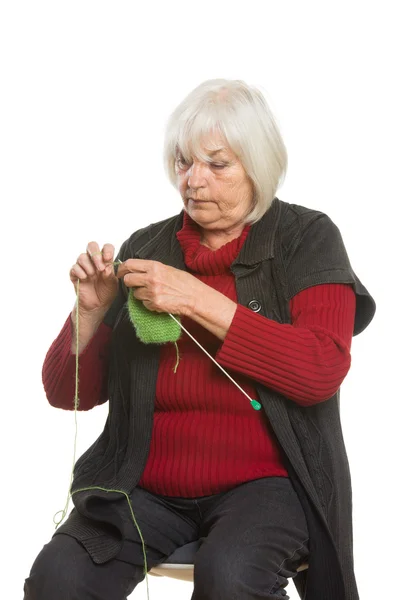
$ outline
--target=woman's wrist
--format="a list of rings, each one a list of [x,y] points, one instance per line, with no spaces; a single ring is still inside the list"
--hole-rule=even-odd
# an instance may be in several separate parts
[[[193,302],[190,312],[188,316],[212,333],[222,341],[225,339],[237,309],[237,303],[231,300],[221,293],[207,285],[201,294],[199,294]]]
[[[109,308],[110,307],[100,307],[95,309],[89,310],[82,309],[82,307],[79,307],[79,324],[91,324],[98,325],[103,319]],[[77,314],[77,306],[75,305],[71,313],[71,318],[75,326]]]
[[[78,319],[79,321],[79,336],[78,345],[80,354],[88,344],[101,324],[108,309],[103,307],[89,311],[79,309]],[[75,305],[71,313],[72,333],[71,352],[75,355],[77,352],[77,341],[76,337],[77,325],[77,309]]]

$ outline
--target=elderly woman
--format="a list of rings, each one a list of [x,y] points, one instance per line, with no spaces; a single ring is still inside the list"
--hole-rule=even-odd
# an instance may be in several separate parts
[[[51,406],[73,409],[76,352],[80,358],[80,410],[88,410],[109,400],[109,413],[103,433],[76,463],[72,488],[74,507],[69,517],[40,552],[25,583],[26,600],[125,599],[151,569],[189,541],[201,540],[195,559],[193,600],[283,599],[288,578],[293,578],[301,598],[312,600],[356,600],[358,596],[353,569],[352,544],[351,484],[339,413],[339,388],[350,367],[351,337],[363,331],[374,316],[375,302],[352,270],[338,227],[322,212],[280,200],[274,195],[286,172],[286,148],[262,93],[240,81],[210,80],[193,90],[172,114],[166,129],[165,160],[169,178],[184,200],[182,212],[137,231],[122,245],[115,268],[113,245],[90,242],[69,273],[76,288],[79,279],[79,312],[75,307],[46,356],[42,377]],[[173,343],[145,343],[127,308],[128,299],[155,319],[161,315],[181,322],[180,338]],[[298,566],[306,562],[310,568],[297,573]],[[79,339],[76,347],[76,323],[79,316]]]

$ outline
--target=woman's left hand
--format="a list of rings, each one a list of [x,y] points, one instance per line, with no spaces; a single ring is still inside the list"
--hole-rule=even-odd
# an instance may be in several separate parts
[[[199,294],[204,293],[206,285],[189,273],[164,264],[158,261],[138,259],[128,259],[118,267],[117,278],[123,278],[125,285],[129,288],[134,288],[133,294],[136,299],[143,301],[144,306],[151,311],[189,316],[193,313],[196,298]]]

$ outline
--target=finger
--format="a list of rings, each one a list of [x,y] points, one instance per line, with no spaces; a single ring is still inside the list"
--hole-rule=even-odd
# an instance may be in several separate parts
[[[112,262],[113,262],[115,249],[113,245],[108,243],[107,243],[103,246],[102,253],[103,260],[105,263]]]
[[[86,272],[79,264],[75,264],[71,269],[69,274],[71,281],[75,282],[79,279],[80,280],[84,280],[88,278],[88,274]]]
[[[93,241],[88,243],[86,251],[92,262],[99,271],[104,271],[105,267],[103,259],[102,252],[99,247],[98,243]]]
[[[96,274],[96,269],[92,261],[89,256],[85,253],[82,253],[77,259],[76,264],[78,264],[85,272],[88,276],[92,276]]]
[[[145,279],[141,273],[131,273],[131,272],[126,274],[123,278],[124,283],[126,287],[133,288],[147,288],[146,283],[147,283]]]
[[[87,254],[91,257],[96,254],[100,254],[101,252],[98,243],[94,241],[87,243],[87,245],[86,250]]]
[[[116,275],[119,279],[123,277],[127,272],[125,266],[124,268],[124,263],[122,263],[118,265],[115,272]]]
[[[118,267],[117,273],[117,277],[120,278],[124,277],[127,273],[140,272],[144,273],[147,272],[147,264],[143,264],[149,262],[142,259],[128,259],[122,263]]]
[[[146,288],[142,287],[137,287],[139,288],[132,288],[132,293],[135,298],[142,301],[146,301],[150,302]]]

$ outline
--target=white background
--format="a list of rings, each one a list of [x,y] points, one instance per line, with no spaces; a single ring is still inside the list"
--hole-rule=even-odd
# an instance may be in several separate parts
[[[8,600],[21,599],[23,582],[37,553],[53,534],[52,515],[64,506],[72,460],[73,414],[49,407],[41,384],[41,368],[46,351],[65,321],[75,300],[67,272],[89,241],[112,242],[117,246],[136,229],[180,212],[181,198],[167,181],[162,164],[163,129],[168,115],[190,90],[205,79],[220,77],[241,79],[261,87],[278,119],[289,154],[288,178],[277,194],[280,199],[325,211],[340,228],[355,272],[373,295],[378,307],[374,321],[353,343],[353,364],[342,388],[342,423],[353,478],[355,566],[361,600],[374,600],[379,596],[400,597],[397,575],[399,523],[396,492],[399,412],[398,244],[399,160],[398,23],[395,17],[396,2],[324,2],[214,1],[150,3],[87,1],[3,1],[0,11],[1,102],[0,119],[1,170],[2,324],[1,540],[2,547],[0,595]],[[107,412],[107,405],[79,415],[78,455],[101,433]],[[192,584],[150,578],[150,598],[190,599]],[[144,582],[132,594],[138,600],[147,596]],[[291,582],[290,597],[298,598]]]

